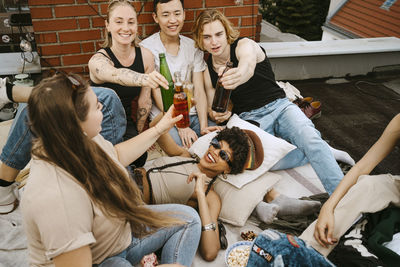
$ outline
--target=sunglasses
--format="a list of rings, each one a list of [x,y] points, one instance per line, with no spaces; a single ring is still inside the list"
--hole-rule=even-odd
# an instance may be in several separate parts
[[[217,138],[215,137],[211,140],[210,145],[212,146],[216,149],[220,149],[219,154],[219,155],[223,160],[227,162],[230,167],[231,165],[231,161],[230,161],[228,153],[224,150],[221,149],[221,146]]]
[[[220,245],[221,249],[226,249],[228,246],[228,242],[226,236],[226,230],[222,222],[218,220],[218,227],[219,233]]]

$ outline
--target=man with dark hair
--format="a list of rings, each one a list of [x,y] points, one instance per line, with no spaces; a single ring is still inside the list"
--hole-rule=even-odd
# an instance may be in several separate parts
[[[153,9],[156,14],[157,12],[157,6],[159,2],[161,4],[170,2],[172,0],[156,0],[154,1],[153,2]],[[184,0],[180,0],[181,4],[182,4],[182,8],[184,8]]]
[[[148,37],[141,42],[140,46],[147,48],[153,53],[156,67],[158,71],[160,66],[159,53],[165,53],[166,58],[171,74],[180,71],[183,77],[190,76],[185,74],[189,71],[191,65],[193,69],[193,76],[192,80],[194,88],[193,94],[197,103],[196,107],[192,107],[189,113],[190,121],[189,127],[183,129],[174,127],[170,130],[170,133],[176,143],[181,146],[190,147],[193,142],[197,140],[198,136],[208,133],[207,126],[216,124],[208,120],[207,115],[207,101],[204,89],[203,77],[203,73],[206,67],[203,57],[203,52],[194,47],[194,40],[179,34],[184,24],[185,16],[185,12],[183,8],[183,0],[159,0],[153,2],[154,6],[153,19],[160,26],[160,31]],[[162,107],[161,93],[159,89],[152,89],[154,104],[149,117],[153,119],[159,114]]]

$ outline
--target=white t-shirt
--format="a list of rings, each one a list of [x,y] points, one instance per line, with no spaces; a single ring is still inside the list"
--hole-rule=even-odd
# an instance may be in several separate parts
[[[199,49],[195,47],[195,42],[191,39],[182,35],[179,36],[180,40],[180,47],[177,55],[175,56],[167,53],[165,48],[160,38],[160,34],[161,33],[157,32],[140,42],[140,46],[144,47],[150,50],[154,56],[155,62],[155,67],[158,72],[160,67],[159,53],[165,53],[168,66],[172,75],[175,71],[180,71],[185,78],[187,67],[188,69],[189,64],[193,64],[193,72],[201,72],[205,70],[206,66],[204,59],[204,53]],[[154,118],[160,111],[154,104],[150,114],[150,118]],[[195,107],[192,107],[190,114],[196,114]]]

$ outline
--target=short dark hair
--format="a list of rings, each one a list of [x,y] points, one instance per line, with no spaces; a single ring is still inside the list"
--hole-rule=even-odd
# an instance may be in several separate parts
[[[244,166],[246,162],[249,151],[249,147],[248,138],[245,132],[240,129],[241,128],[235,127],[230,128],[226,128],[222,130],[218,133],[216,137],[218,141],[225,140],[223,141],[227,142],[233,153],[231,163],[231,167],[230,174],[236,174],[240,173],[244,170]]]
[[[159,3],[163,4],[161,3],[167,3],[173,0],[154,0],[153,3],[153,9],[154,13],[157,13],[157,4]],[[182,5],[183,10],[184,8],[184,0],[180,0],[180,1]]]

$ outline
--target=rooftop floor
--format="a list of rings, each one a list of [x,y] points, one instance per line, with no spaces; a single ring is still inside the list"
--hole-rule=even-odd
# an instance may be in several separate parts
[[[355,161],[358,161],[378,139],[389,122],[396,114],[400,113],[400,76],[376,76],[351,77],[346,80],[342,79],[325,79],[311,80],[291,81],[289,82],[299,89],[303,97],[310,96],[322,102],[322,116],[314,121],[316,128],[321,132],[322,136],[329,144],[335,148],[347,151],[352,156]],[[374,169],[373,173],[378,174],[385,173],[400,174],[400,144],[398,144],[392,153]]]

